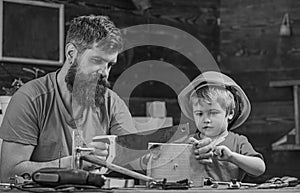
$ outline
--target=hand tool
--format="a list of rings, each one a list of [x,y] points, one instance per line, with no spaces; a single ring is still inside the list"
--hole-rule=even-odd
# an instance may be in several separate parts
[[[240,182],[235,179],[233,179],[229,182],[225,181],[216,181],[211,178],[205,178],[204,181],[204,185],[214,185],[212,186],[217,187],[219,185],[227,185],[229,189],[238,189],[242,186],[254,187],[258,185],[253,183],[248,183]]]
[[[155,181],[154,179],[148,176],[130,170],[112,163],[106,162],[108,161],[103,160],[98,157],[94,155],[85,155],[80,157],[82,158],[81,159],[100,166],[102,167],[106,167],[111,170],[117,172],[121,173],[134,178],[142,180],[148,182]]]
[[[190,186],[190,182],[186,179],[174,182],[167,182],[167,179],[157,180],[153,178],[127,169],[117,165],[108,162],[101,159],[94,155],[87,155],[80,157],[84,160],[103,167],[106,167],[113,171],[121,173],[134,178],[137,179],[142,180],[146,182],[149,188],[153,188],[172,189],[188,189]]]
[[[105,178],[104,176],[100,174],[90,173],[90,172],[78,169],[56,168],[43,168],[39,170],[38,170],[32,174],[32,180],[37,183],[43,186],[52,187],[56,187],[60,185],[90,185],[94,186],[101,187],[103,186],[105,182]]]

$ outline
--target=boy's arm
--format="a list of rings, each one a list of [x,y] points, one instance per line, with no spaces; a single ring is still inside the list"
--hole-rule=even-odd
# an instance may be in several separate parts
[[[236,164],[237,165],[242,169],[248,173],[252,175],[257,176],[262,175],[265,171],[265,164],[263,160],[261,158],[257,157],[249,156],[240,154],[233,152],[233,155],[230,160],[231,160],[231,162]]]
[[[231,151],[228,147],[224,146],[216,146],[215,149],[214,153],[217,158],[217,159],[222,160],[228,161],[234,163],[246,172],[252,175],[257,176],[258,176],[264,173],[265,171],[265,164],[263,160],[261,158],[257,157],[244,155],[234,152]]]

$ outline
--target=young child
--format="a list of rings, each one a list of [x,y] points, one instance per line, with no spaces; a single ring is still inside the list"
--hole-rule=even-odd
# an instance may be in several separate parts
[[[212,71],[208,71],[203,73],[197,77],[179,94],[178,99],[181,108],[184,114],[189,118],[195,121],[198,131],[195,136],[191,140],[195,148],[194,152],[195,156],[204,167],[204,177],[210,177],[218,181],[229,181],[232,179],[242,180],[246,173],[253,176],[258,176],[264,173],[265,169],[265,164],[262,155],[254,150],[252,146],[248,141],[246,137],[232,132],[246,120],[250,112],[250,103],[246,95],[240,87],[229,77],[221,73]]]

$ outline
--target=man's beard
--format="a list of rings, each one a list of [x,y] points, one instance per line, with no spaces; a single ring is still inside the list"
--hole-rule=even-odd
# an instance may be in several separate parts
[[[96,75],[86,75],[78,71],[79,67],[77,60],[74,60],[76,61],[72,64],[65,77],[65,81],[67,85],[68,90],[71,92],[73,97],[80,106],[87,107],[93,107],[91,108],[99,107],[102,115],[105,111],[105,95],[106,91],[109,86],[109,82],[107,81],[107,77],[97,73]]]

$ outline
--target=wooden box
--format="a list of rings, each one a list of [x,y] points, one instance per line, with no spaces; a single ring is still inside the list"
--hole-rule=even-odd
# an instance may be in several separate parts
[[[166,177],[167,181],[174,182],[180,180],[187,179],[192,182],[192,185],[200,187],[204,185],[203,178],[203,165],[198,162],[195,158],[193,152],[193,145],[189,144],[155,143],[149,143],[149,148],[151,153],[149,161],[147,165],[147,175],[152,177],[156,179],[162,179]]]

